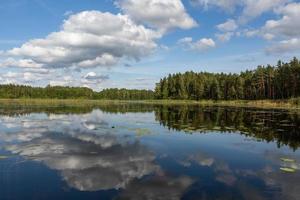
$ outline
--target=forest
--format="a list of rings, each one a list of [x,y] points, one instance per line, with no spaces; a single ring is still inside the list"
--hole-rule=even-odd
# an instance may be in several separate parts
[[[154,99],[154,92],[150,90],[140,90],[118,89],[106,89],[100,92],[96,92],[89,88],[81,87],[74,87],[52,86],[48,86],[44,88],[40,87],[36,87],[8,84],[10,85],[0,85],[0,98],[5,99],[18,99],[22,98],[31,99],[29,98],[36,99],[95,99],[101,99],[124,100],[135,100]]]
[[[254,70],[248,70],[239,74],[233,73],[215,73],[201,72],[197,73],[192,71],[183,73],[170,74],[162,79],[156,84],[155,91],[149,90],[125,89],[105,89],[99,92],[94,91],[90,88],[82,87],[46,86],[45,88],[11,84],[5,85],[0,85],[0,98],[5,99],[33,98],[46,99],[95,99],[124,100],[149,100],[153,99],[196,100],[247,100],[278,99],[287,99],[300,96],[300,61],[294,57],[291,61],[286,63],[279,60],[276,66],[266,65],[268,66],[259,66]]]
[[[145,100],[154,99],[154,92],[150,90],[140,90],[134,89],[130,90],[126,89],[105,89],[100,92],[96,93],[95,94],[95,99],[100,99],[127,100]]]
[[[286,63],[279,61],[276,66],[266,65],[268,66],[259,66],[253,71],[248,70],[239,74],[212,73],[202,72],[199,73],[191,72],[171,74],[167,77],[161,79],[159,83],[156,84],[155,93],[155,98],[160,99],[200,100],[202,99],[225,100],[250,100],[273,99],[286,99],[300,96],[300,64],[298,58],[293,58],[290,62]]]

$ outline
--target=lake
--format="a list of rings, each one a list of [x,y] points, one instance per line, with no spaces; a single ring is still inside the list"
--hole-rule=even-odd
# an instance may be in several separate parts
[[[92,107],[0,107],[0,200],[29,199],[54,199],[132,199],[136,200],[147,199],[175,200],[180,199],[213,199],[260,200],[269,199],[300,200],[300,114],[292,111],[278,110],[265,110],[250,108],[233,108],[190,106],[175,106],[132,104],[116,104]]]

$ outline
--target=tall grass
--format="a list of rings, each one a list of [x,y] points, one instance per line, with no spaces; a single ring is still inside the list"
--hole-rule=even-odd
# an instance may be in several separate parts
[[[233,100],[225,101],[203,100],[199,101],[187,100],[138,100],[134,101],[120,100],[95,100],[73,99],[68,99],[64,100],[60,99],[0,99],[0,106],[92,106],[112,104],[126,104],[130,103],[145,104],[170,105],[192,105],[215,106],[220,106],[243,107],[271,108],[288,109],[300,109],[300,98],[294,98],[286,100]]]
[[[110,104],[117,104],[124,103],[123,101],[113,100],[96,100],[76,99],[0,99],[0,106],[92,106]]]

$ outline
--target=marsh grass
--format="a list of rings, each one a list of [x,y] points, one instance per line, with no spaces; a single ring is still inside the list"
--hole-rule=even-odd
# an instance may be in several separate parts
[[[199,101],[187,100],[97,100],[75,99],[0,99],[0,106],[45,106],[49,107],[70,106],[74,107],[93,106],[109,105],[132,104],[140,104],[163,105],[194,105],[213,106],[236,107],[252,107],[257,108],[280,109],[300,109],[300,98],[291,98],[293,99],[281,100],[231,100],[225,101],[203,100]]]
[[[126,103],[126,102],[114,100],[96,100],[78,99],[0,99],[0,105],[3,106],[50,106],[48,107],[56,106],[73,106],[71,107],[78,106],[95,106],[100,105],[117,104]]]
[[[144,101],[144,103],[163,104],[171,105],[174,104],[191,104],[207,106],[215,106],[242,107],[248,107],[261,108],[288,109],[300,109],[300,98],[292,98],[294,99],[282,100],[230,100],[226,101],[222,100],[218,101],[210,100],[190,101],[172,100],[162,100]]]

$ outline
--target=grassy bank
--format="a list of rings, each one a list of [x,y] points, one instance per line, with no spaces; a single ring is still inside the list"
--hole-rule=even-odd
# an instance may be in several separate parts
[[[129,101],[109,100],[98,100],[78,99],[0,99],[0,105],[3,106],[95,106],[100,105],[115,104],[128,103]]]
[[[145,104],[168,105],[192,105],[215,106],[219,106],[242,107],[271,108],[278,109],[300,109],[300,98],[293,98],[295,99],[281,100],[241,100],[223,101],[203,100],[199,101],[185,100],[141,100],[143,101],[138,100],[134,101],[130,100],[126,101],[122,100],[96,100],[74,99],[64,99],[66,100],[58,99],[0,99],[0,105],[3,106],[92,106],[114,104],[123,104],[134,103]]]
[[[240,107],[252,107],[261,108],[288,109],[300,109],[300,98],[293,98],[295,99],[281,100],[230,100],[224,101],[220,100],[220,101],[209,100],[191,101],[171,100],[160,100],[148,101],[144,101],[144,103],[163,104],[169,104],[167,105],[178,104],[193,104],[207,106],[219,106]]]

